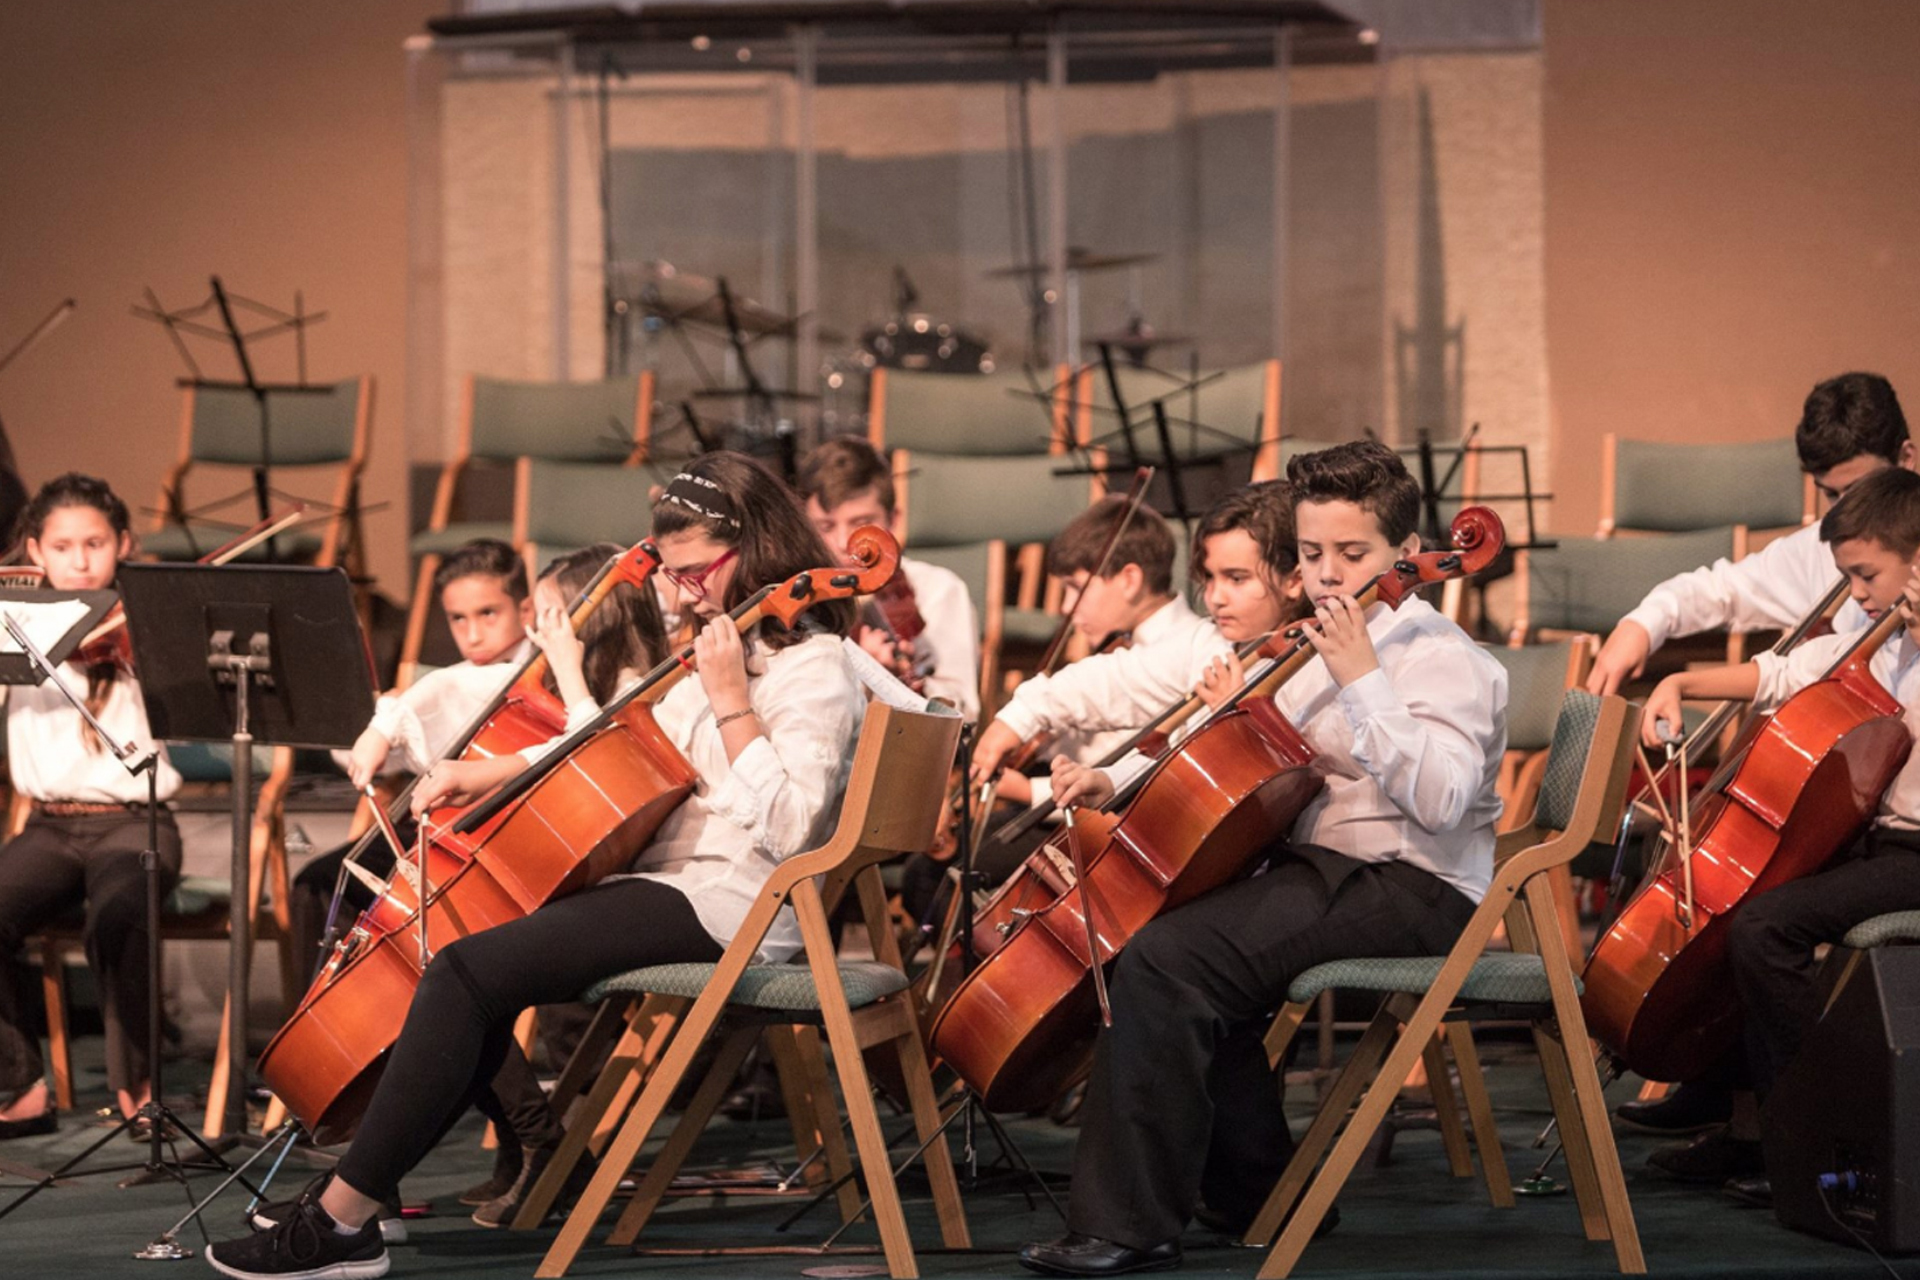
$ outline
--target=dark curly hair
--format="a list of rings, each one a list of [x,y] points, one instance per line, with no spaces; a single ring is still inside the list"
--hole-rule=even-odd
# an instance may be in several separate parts
[[[1418,530],[1421,490],[1401,459],[1390,448],[1374,440],[1348,442],[1292,458],[1287,465],[1287,481],[1292,488],[1295,507],[1312,502],[1349,501],[1374,515],[1388,543],[1399,544]]]
[[[1801,419],[1795,429],[1795,445],[1803,471],[1815,475],[1858,456],[1869,455],[1898,463],[1902,446],[1909,441],[1909,430],[1894,389],[1885,377],[1874,373],[1852,372],[1820,382],[1806,398]]]

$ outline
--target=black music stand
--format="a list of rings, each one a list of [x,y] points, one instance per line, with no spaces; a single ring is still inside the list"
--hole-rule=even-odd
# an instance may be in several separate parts
[[[164,1061],[161,1053],[160,934],[161,895],[159,890],[157,769],[159,752],[115,739],[98,721],[81,695],[68,686],[57,670],[111,607],[115,598],[112,591],[0,591],[0,618],[7,640],[0,643],[0,684],[35,685],[50,681],[130,774],[147,776],[147,841],[140,858],[145,883],[148,971],[148,1101],[52,1173],[0,1161],[0,1171],[34,1178],[34,1183],[0,1210],[2,1219],[44,1189],[77,1172],[116,1172],[131,1168],[141,1171],[119,1184],[126,1187],[169,1178],[184,1183],[187,1168],[222,1170],[229,1168],[191,1126],[164,1104]],[[82,1171],[79,1167],[101,1148],[142,1119],[149,1125],[149,1154],[145,1163]],[[162,1157],[162,1145],[173,1146],[170,1131],[190,1138],[208,1162],[191,1164]],[[143,1256],[175,1258],[187,1255],[171,1248]]]
[[[142,657],[142,688],[152,733],[157,740],[227,742],[233,747],[231,952],[229,957],[228,1080],[222,1131],[236,1141],[246,1132],[247,999],[251,955],[250,886],[253,745],[348,748],[373,714],[373,664],[355,611],[350,578],[337,567],[131,563],[121,567],[120,582],[132,637]]]

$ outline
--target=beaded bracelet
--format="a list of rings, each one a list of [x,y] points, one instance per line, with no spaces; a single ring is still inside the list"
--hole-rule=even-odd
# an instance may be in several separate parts
[[[733,721],[753,714],[753,710],[750,706],[717,718],[715,722],[716,728],[721,728]]]

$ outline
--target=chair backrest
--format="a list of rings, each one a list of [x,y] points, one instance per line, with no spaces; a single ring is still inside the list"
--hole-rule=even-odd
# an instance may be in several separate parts
[[[617,463],[631,457],[644,426],[642,378],[635,374],[600,380],[568,383],[518,381],[474,376],[470,381],[466,453],[471,457],[502,462],[525,456],[559,461]]]
[[[369,393],[369,379],[353,378],[312,390],[273,389],[266,394],[266,457],[273,467],[345,463],[364,457],[365,408],[362,402]],[[227,388],[191,387],[187,391],[187,455],[193,462],[252,467],[263,461],[261,405],[250,391]]]
[[[1575,668],[1574,656],[1577,646],[1586,642],[1569,640],[1546,644],[1533,644],[1517,647],[1484,645],[1488,653],[1505,668],[1508,676],[1507,745],[1509,751],[1537,751],[1551,747],[1564,695],[1570,686],[1569,675]]]
[[[1667,579],[1735,553],[1734,529],[1722,527],[1659,537],[1593,539],[1558,537],[1556,547],[1530,550],[1526,555],[1526,621],[1529,627],[1608,634],[1619,619],[1632,610],[1652,587]]]
[[[536,548],[543,561],[603,540],[627,547],[647,536],[651,528],[650,476],[640,469],[608,464],[562,462],[524,457],[518,462],[514,540],[516,546]]]
[[[1610,433],[1603,442],[1603,513],[1600,531],[1603,537],[1616,529],[1676,532],[1739,524],[1755,530],[1802,525],[1812,514],[1794,443],[1789,437],[1737,443],[1681,444],[1619,438]]]
[[[990,609],[1005,607],[1006,544],[997,540],[947,546],[914,548],[914,558],[949,570],[957,575],[966,587],[982,632],[988,628]]]
[[[1128,406],[1137,444],[1148,463],[1164,457],[1150,409],[1151,401],[1164,398],[1174,456],[1183,460],[1215,457],[1237,450],[1267,446],[1255,464],[1254,479],[1275,478],[1285,449],[1272,447],[1279,442],[1280,367],[1274,359],[1229,368],[1204,371],[1195,379],[1128,367],[1115,370],[1120,391]],[[1075,399],[1081,440],[1106,444],[1111,457],[1124,456],[1121,446],[1110,440],[1122,425],[1113,411],[1113,394],[1102,368],[1083,369]],[[1204,382],[1191,392],[1181,389],[1190,379]]]
[[[1623,803],[1638,722],[1638,705],[1617,697],[1600,697],[1581,689],[1567,690],[1555,728],[1534,816],[1533,828],[1578,837],[1581,848],[1609,827]]]
[[[955,755],[962,721],[958,716],[914,712],[894,708],[876,699],[867,706],[836,831],[821,848],[786,860],[769,881],[769,891],[779,891],[803,878],[828,874],[830,886],[845,885],[863,869],[901,854],[923,852],[931,846],[946,797],[946,780]]]
[[[1049,453],[1061,442],[1063,390],[1056,390],[1048,376],[1016,369],[980,375],[960,375],[881,369],[872,373],[868,435],[877,448],[918,450],[951,455],[1013,455]]]
[[[999,539],[1013,545],[1048,541],[1090,504],[1094,491],[1089,475],[1055,474],[1074,465],[1069,458],[1041,455],[1021,457],[957,457],[896,450],[893,457],[897,507],[905,514],[904,546],[918,554],[918,548],[964,545]]]

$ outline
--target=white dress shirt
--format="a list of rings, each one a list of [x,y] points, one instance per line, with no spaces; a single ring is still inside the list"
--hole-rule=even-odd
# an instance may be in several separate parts
[[[1720,628],[1735,632],[1793,628],[1841,578],[1829,548],[1820,540],[1818,522],[1776,539],[1757,552],[1738,561],[1722,560],[1659,583],[1625,619],[1645,628],[1655,650],[1672,638]],[[1835,632],[1852,632],[1865,624],[1865,616],[1856,603],[1846,599],[1834,619]]]
[[[1856,633],[1817,637],[1806,641],[1784,657],[1765,652],[1754,659],[1761,672],[1755,706],[1775,706],[1819,680],[1860,636]],[[1868,668],[1874,679],[1901,704],[1903,719],[1910,733],[1920,735],[1920,650],[1903,627],[1871,657]],[[1920,830],[1920,750],[1910,755],[1880,800],[1874,825],[1910,832]]]
[[[148,794],[146,777],[130,774],[124,764],[96,741],[89,745],[87,725],[79,713],[50,682],[12,687],[7,692],[8,767],[15,789],[35,800],[99,804],[144,802]],[[140,752],[154,746],[138,680],[123,672],[116,678],[96,719],[117,742],[132,742]],[[157,798],[164,801],[177,793],[181,780],[161,746],[155,781]],[[84,700],[89,688],[85,669],[69,661],[57,669],[66,687]]]
[[[943,567],[902,556],[899,567],[914,591],[916,606],[926,627],[916,643],[930,653],[934,664],[925,681],[924,692],[928,698],[940,698],[957,709],[964,720],[973,721],[979,717],[979,627],[976,611],[966,586],[957,574]]]
[[[532,650],[532,640],[524,640],[514,650],[493,662],[481,666],[465,661],[423,674],[404,690],[379,697],[369,726],[387,740],[391,748],[380,772],[420,774],[454,748],[476,714],[511,682]],[[347,753],[333,753],[343,768]]]
[[[1295,822],[1291,837],[1366,862],[1403,860],[1434,874],[1477,903],[1490,885],[1495,828],[1502,809],[1496,785],[1506,742],[1506,671],[1457,627],[1416,596],[1393,610],[1377,603],[1368,613],[1368,629],[1381,665],[1342,689],[1316,656],[1276,693],[1275,703],[1313,748],[1326,786]],[[1132,754],[1107,772],[1121,788],[1152,763]]]
[[[698,676],[683,679],[654,706],[655,722],[700,775],[695,792],[668,817],[634,865],[634,873],[672,885],[687,896],[703,926],[723,947],[733,938],[771,871],[785,858],[823,845],[837,820],[867,699],[842,652],[839,636],[817,635],[776,652],[758,651],[749,663],[749,700],[763,732],[729,764],[719,729]],[[782,909],[757,952],[762,963],[783,961],[800,949],[798,924],[790,909]]]

